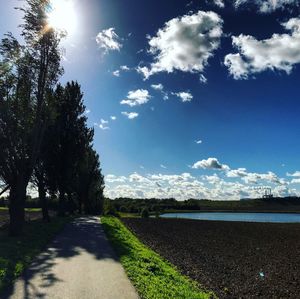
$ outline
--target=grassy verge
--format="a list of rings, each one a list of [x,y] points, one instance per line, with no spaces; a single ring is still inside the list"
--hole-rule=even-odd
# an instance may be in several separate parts
[[[40,208],[25,208],[25,211],[28,212],[40,212],[43,210]],[[7,211],[10,210],[6,207],[0,207],[0,211]]]
[[[25,225],[24,234],[20,237],[9,237],[8,234],[7,229],[0,229],[0,294],[6,288],[10,286],[17,277],[21,274],[24,269],[32,260],[49,242],[59,231],[61,231],[65,224],[71,220],[71,218],[53,218],[50,223],[45,223],[40,220],[30,222]]]
[[[104,229],[112,245],[116,251],[125,270],[141,297],[145,299],[167,299],[172,298],[177,299],[188,299],[209,298],[214,297],[212,293],[201,290],[197,284],[179,273],[174,266],[164,260],[157,254],[141,243],[125,226],[120,220],[114,217],[110,217],[106,216],[101,218]]]

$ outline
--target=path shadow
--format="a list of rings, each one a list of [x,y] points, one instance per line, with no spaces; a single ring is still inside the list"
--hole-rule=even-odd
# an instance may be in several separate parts
[[[83,217],[75,220],[71,223],[67,224],[63,231],[50,243],[46,250],[37,256],[28,268],[24,272],[20,279],[21,279],[24,288],[23,292],[24,296],[17,298],[27,299],[46,298],[47,294],[39,291],[39,288],[49,288],[58,282],[62,282],[62,280],[56,276],[52,269],[57,263],[57,258],[70,259],[78,255],[83,251],[85,251],[92,255],[96,260],[105,259],[112,259],[118,262],[118,258],[108,243],[98,217]],[[16,283],[3,293],[0,299],[14,298]],[[41,279],[41,283],[37,286],[31,282],[36,275],[40,275]]]

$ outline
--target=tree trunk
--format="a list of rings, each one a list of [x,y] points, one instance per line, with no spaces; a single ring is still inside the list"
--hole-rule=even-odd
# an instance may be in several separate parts
[[[71,193],[69,193],[67,194],[68,198],[68,211],[72,216],[74,213],[74,209],[75,211],[74,207],[74,203],[73,198]]]
[[[78,200],[78,208],[79,214],[82,214],[82,203],[83,203],[81,195],[79,193]]]
[[[45,222],[50,222],[50,219],[48,207],[48,200],[46,194],[45,185],[43,181],[41,179],[38,183],[38,187],[39,197],[42,207],[42,211],[43,219]]]
[[[59,201],[58,216],[64,217],[65,215],[65,191],[61,189],[59,191]]]
[[[10,186],[9,203],[10,225],[9,227],[10,231],[10,235],[15,236],[21,235],[23,231],[23,227],[25,222],[25,207],[26,191],[27,185],[25,181],[20,180],[14,184]]]

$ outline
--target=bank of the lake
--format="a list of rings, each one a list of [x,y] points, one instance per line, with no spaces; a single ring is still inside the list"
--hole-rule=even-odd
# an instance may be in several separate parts
[[[300,213],[265,213],[261,212],[257,213],[253,212],[249,213],[245,212],[204,212],[198,213],[192,212],[186,212],[184,213],[180,212],[178,213],[165,213],[160,215],[161,218],[176,218],[185,219],[202,220],[225,221],[237,221],[252,222],[275,223],[300,223]]]
[[[222,298],[300,298],[300,271],[299,267],[300,261],[300,224],[278,223],[257,223],[195,220],[179,219],[129,219],[121,219],[143,242],[179,268],[181,272],[211,289]]]

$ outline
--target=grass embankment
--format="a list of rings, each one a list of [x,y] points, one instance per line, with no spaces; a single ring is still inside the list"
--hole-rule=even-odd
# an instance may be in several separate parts
[[[161,299],[178,298],[182,299],[211,298],[215,296],[210,292],[201,290],[199,285],[186,277],[180,274],[177,269],[143,244],[130,232],[120,220],[114,217],[105,216],[100,218],[104,229],[110,241],[120,258],[121,262],[133,284],[142,298],[147,299]]]
[[[19,276],[32,260],[51,240],[58,232],[62,230],[66,223],[72,219],[70,218],[53,218],[50,223],[46,223],[39,220],[28,223],[25,226],[23,235],[19,237],[9,237],[8,234],[7,228],[0,229],[0,295],[3,290],[11,285],[15,279]]]

